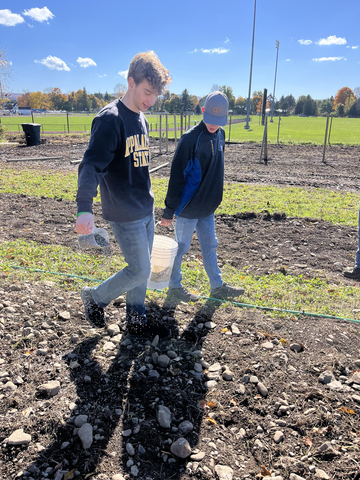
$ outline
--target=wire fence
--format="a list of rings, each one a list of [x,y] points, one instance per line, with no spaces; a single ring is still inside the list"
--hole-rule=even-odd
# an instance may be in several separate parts
[[[89,133],[91,130],[91,125],[94,114],[85,114],[82,112],[76,112],[52,115],[52,119],[56,117],[56,122],[49,122],[44,113],[38,114],[32,112],[31,116],[16,116],[6,117],[6,120],[0,121],[8,132],[13,132],[21,133],[23,130],[21,125],[31,118],[31,123],[37,123],[41,125],[41,133],[47,134],[52,133],[66,134],[67,133]],[[170,114],[162,113],[157,115],[148,114],[149,128],[151,134],[157,134],[161,137],[172,138],[178,138],[187,130],[201,121],[202,116],[182,114]],[[229,116],[228,125],[240,122],[245,121],[244,117],[238,116]]]

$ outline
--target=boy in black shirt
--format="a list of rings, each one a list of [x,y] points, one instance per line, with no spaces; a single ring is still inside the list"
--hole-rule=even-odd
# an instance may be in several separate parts
[[[97,187],[100,185],[103,218],[109,222],[128,265],[96,287],[86,287],[82,289],[81,294],[87,320],[96,327],[103,327],[107,324],[103,309],[114,299],[126,292],[126,308],[129,334],[135,336],[153,337],[157,335],[168,338],[170,331],[164,327],[148,324],[145,313],[145,300],[147,280],[150,274],[150,258],[154,234],[154,200],[149,178],[149,127],[143,112],[155,103],[157,97],[171,80],[169,74],[153,51],[137,54],[130,63],[128,74],[128,89],[124,97],[113,102],[102,109],[93,121],[89,146],[79,167],[77,200],[78,210],[76,229],[79,234],[90,234],[94,226],[94,218],[92,212],[93,197],[97,196]]]

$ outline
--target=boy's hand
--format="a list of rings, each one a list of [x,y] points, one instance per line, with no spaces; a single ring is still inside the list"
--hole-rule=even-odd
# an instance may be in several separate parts
[[[165,226],[167,227],[171,225],[172,221],[172,219],[168,219],[162,218],[160,224],[161,226]]]
[[[89,213],[83,213],[77,217],[76,226],[75,226],[77,233],[82,234],[89,234],[92,232],[94,225],[94,218],[93,214]]]

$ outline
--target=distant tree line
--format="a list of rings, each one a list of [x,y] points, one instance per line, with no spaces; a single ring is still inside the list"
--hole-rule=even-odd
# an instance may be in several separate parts
[[[274,100],[274,115],[287,115],[291,114],[309,116],[328,115],[360,117],[360,86],[352,90],[347,87],[342,87],[334,96],[321,100],[314,99],[309,95],[302,95],[296,100],[292,94]],[[17,105],[34,109],[96,112],[116,98],[123,96],[126,91],[126,85],[117,84],[113,95],[106,93],[88,94],[85,87],[69,94],[63,94],[59,88],[49,89],[48,93],[36,92],[27,92],[17,99]],[[182,112],[189,113],[201,114],[207,95],[203,97],[198,97],[189,93],[185,88],[180,95],[167,91],[162,95],[158,97],[154,105],[148,110],[152,113],[157,112],[166,112],[172,114],[178,114]],[[243,115],[247,113],[246,98],[240,96],[235,98],[232,88],[228,86],[213,85],[211,91],[219,90],[226,94],[229,100],[229,113]],[[262,104],[263,91],[254,91],[250,100],[251,114],[261,114]],[[6,98],[2,103],[3,108],[13,108],[13,102]],[[266,109],[270,111],[273,101],[271,93],[267,98]]]
[[[107,93],[103,94],[99,93],[92,94],[88,94],[85,87],[69,94],[63,94],[59,88],[55,88],[46,94],[39,91],[35,92],[27,92],[17,98],[17,107],[29,107],[32,109],[38,109],[62,111],[79,111],[96,112],[104,106],[115,99],[116,97]],[[13,108],[13,103],[15,103],[8,99],[5,108]]]

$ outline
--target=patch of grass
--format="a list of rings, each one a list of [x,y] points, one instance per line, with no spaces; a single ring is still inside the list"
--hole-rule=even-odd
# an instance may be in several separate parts
[[[223,279],[231,284],[245,287],[245,295],[236,300],[240,303],[278,309],[303,311],[347,318],[360,318],[359,313],[354,316],[353,309],[359,309],[360,304],[359,295],[360,287],[339,285],[330,287],[326,279],[308,278],[302,275],[297,276],[277,274],[263,276],[251,275],[245,271],[239,271],[226,264],[222,269]],[[95,285],[126,266],[122,255],[116,255],[109,258],[94,254],[73,251],[66,247],[51,245],[44,246],[36,243],[19,239],[0,245],[0,256],[2,260],[0,271],[10,278],[18,278],[28,281],[38,281],[49,280],[64,288],[78,290],[87,283]],[[210,296],[210,289],[207,276],[200,260],[194,260],[190,262],[182,262],[183,284],[192,291],[206,297]],[[148,299],[157,298],[165,294],[148,289],[147,293]],[[277,312],[269,312],[269,316],[276,316]],[[31,271],[32,269],[43,270],[44,272]]]
[[[294,187],[260,186],[235,183],[225,185],[222,204],[215,213],[233,215],[249,211],[260,213],[266,210],[270,213],[282,212],[291,217],[308,217],[325,220],[335,224],[357,225],[358,206],[360,201],[360,195],[347,192],[335,192],[324,189],[305,189]],[[46,196],[52,198],[60,198],[75,201],[77,184],[77,173],[59,172],[48,172],[44,173],[40,170],[14,170],[10,168],[0,169],[0,192],[6,193],[23,194],[35,196]],[[152,178],[152,185],[156,207],[163,208],[167,189],[168,181],[160,178]],[[98,195],[94,201],[101,201]]]
[[[43,245],[20,239],[3,243],[0,247],[0,259],[2,257],[1,270],[10,276],[17,275],[23,278],[36,278],[40,280],[50,280],[60,284],[66,283],[71,284],[77,287],[90,283],[88,279],[94,279],[93,283],[98,284],[124,267],[125,263],[121,255],[117,256],[105,257],[99,254],[92,254],[81,252],[76,252],[66,247],[55,245]],[[41,270],[45,272],[31,272],[32,269]],[[21,269],[15,269],[11,267],[21,267]],[[77,276],[82,277],[86,277],[86,279],[77,278]]]
[[[279,136],[279,142],[283,144],[307,144],[320,145],[324,144],[326,117],[308,117],[290,116],[281,118]],[[333,117],[330,136],[331,144],[342,145],[360,145],[360,118],[347,118]],[[264,128],[261,124],[260,116],[251,116],[250,129],[244,129],[245,123],[231,123],[230,140],[240,142],[262,142]],[[43,115],[34,117],[34,122],[43,125],[42,130],[62,132],[67,132],[68,128],[66,115]],[[89,132],[94,114],[87,115],[69,115],[69,132]],[[7,130],[22,132],[21,123],[32,123],[32,117],[21,117],[2,117],[1,122]],[[268,120],[268,143],[277,143],[279,117],[274,117],[273,124]],[[151,130],[159,129],[159,116],[146,114]],[[201,121],[203,115],[192,115],[190,119],[190,127]],[[177,137],[180,138],[180,115],[176,115]],[[174,115],[168,115],[168,128],[174,128]],[[183,118],[183,132],[188,128],[189,117]],[[230,124],[224,127],[227,141],[229,139]],[[169,138],[174,138],[174,130],[170,130],[168,134]],[[162,121],[162,132],[165,132],[165,117]],[[159,131],[149,133],[152,136],[159,137]],[[246,117],[239,115],[231,119]]]

